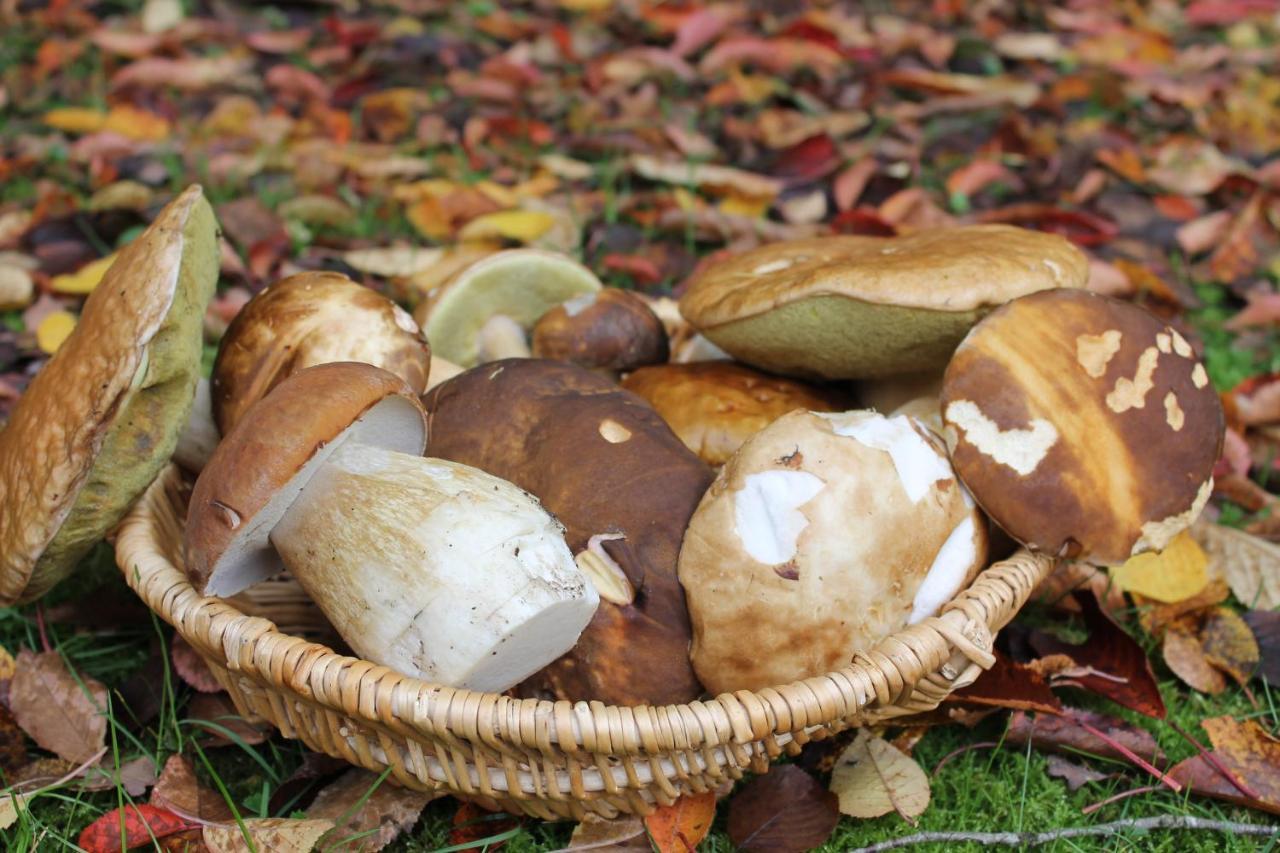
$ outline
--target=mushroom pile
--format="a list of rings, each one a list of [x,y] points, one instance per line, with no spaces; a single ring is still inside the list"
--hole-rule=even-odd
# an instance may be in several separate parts
[[[256,293],[222,335],[210,380],[200,380],[201,316],[217,284],[216,224],[197,187],[175,199],[119,257],[86,305],[79,326],[22,398],[0,443],[0,601],[29,600],[51,587],[103,536],[172,456],[195,477],[181,555],[191,582],[202,595],[230,597],[268,578],[290,573],[356,655],[437,684],[524,696],[631,705],[680,703],[708,694],[779,685],[842,667],[895,631],[937,615],[998,552],[1005,537],[1042,552],[1108,564],[1166,546],[1205,506],[1223,436],[1223,410],[1186,334],[1133,305],[1086,291],[1087,261],[1063,238],[1004,226],[974,226],[891,238],[829,237],[763,245],[702,268],[676,301],[606,287],[578,261],[549,251],[510,250],[451,264],[412,316],[378,291],[332,271],[299,272]]]

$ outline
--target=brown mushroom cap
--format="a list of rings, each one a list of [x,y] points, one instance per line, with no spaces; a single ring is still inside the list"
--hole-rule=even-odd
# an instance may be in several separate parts
[[[211,381],[215,421],[224,435],[230,431],[251,405],[291,374],[318,364],[347,361],[373,364],[399,376],[420,394],[427,386],[431,353],[428,344],[411,316],[388,298],[335,272],[304,272],[282,279],[255,295],[234,318],[221,342]]]
[[[945,375],[941,404],[954,466],[981,506],[1015,539],[1042,551],[1080,556],[1102,563],[1119,563],[1142,551],[1162,548],[1197,517],[1212,489],[1211,474],[1223,441],[1224,417],[1219,399],[1189,343],[1176,331],[1139,307],[1084,291],[1060,290],[1035,294],[1010,302],[977,325],[958,349]]]
[[[638,394],[649,402],[688,447],[710,466],[722,466],[747,439],[783,415],[796,409],[815,411],[838,411],[847,408],[846,396],[837,391],[767,374],[732,362],[712,361],[698,363],[657,365],[638,369],[623,380],[622,387]]]
[[[312,472],[339,446],[344,435],[355,432],[363,442],[419,456],[426,441],[426,420],[417,392],[395,375],[368,364],[335,362],[312,367],[288,377],[246,411],[237,426],[224,437],[197,481],[190,501],[184,543],[187,572],[198,592],[227,597],[281,570],[282,566],[268,540],[271,531],[306,484]]]
[[[192,186],[167,205],[145,231],[121,251],[85,303],[76,329],[30,384],[0,436],[0,604],[33,600],[66,576],[121,517],[167,463],[192,407],[201,358],[201,321],[218,279],[216,231],[213,212],[198,186]]]
[[[626,371],[647,365],[665,362],[669,357],[668,337],[661,321],[640,297],[631,292],[614,288],[606,288],[574,297],[545,312],[532,330],[532,353],[534,357],[566,361],[591,369]]]
[[[736,359],[773,372],[834,379],[874,377],[941,368],[971,325],[994,307],[1022,295],[1048,288],[1084,286],[1089,266],[1083,254],[1062,237],[1002,225],[979,225],[923,232],[904,237],[835,236],[767,244],[707,267],[690,285],[680,302],[681,313],[705,336]]]
[[[691,700],[702,692],[688,660],[690,631],[684,593],[676,578],[676,563],[686,524],[711,479],[711,471],[687,449],[646,402],[597,374],[567,363],[536,359],[508,359],[476,367],[436,387],[424,400],[430,414],[429,455],[469,464],[514,483],[536,496],[566,526],[566,541],[581,563],[585,552],[620,569],[616,590],[601,589],[601,606],[574,650],[524,684],[528,691],[548,690],[562,698],[621,704],[667,704]]]

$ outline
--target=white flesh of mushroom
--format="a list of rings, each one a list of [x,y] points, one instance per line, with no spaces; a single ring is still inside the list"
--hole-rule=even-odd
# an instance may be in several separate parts
[[[916,592],[909,624],[914,624],[937,613],[942,606],[959,592],[967,578],[969,571],[977,561],[979,544],[974,516],[970,515],[964,518],[952,531],[939,550],[933,561],[929,571]]]
[[[811,473],[800,471],[770,470],[746,476],[744,487],[734,495],[735,530],[746,552],[754,559],[767,565],[777,565],[789,561],[796,555],[798,538],[810,522],[798,509],[817,495],[826,485],[820,478]]]
[[[516,320],[505,315],[494,315],[480,328],[477,339],[479,363],[509,358],[529,358],[532,354],[524,329]]]
[[[358,655],[439,684],[491,692],[508,689],[571,649],[597,609],[599,595],[574,562],[558,523],[529,495],[508,482],[465,465],[390,451],[349,440],[328,457],[271,533],[271,541],[299,581]]]
[[[904,491],[913,503],[917,503],[926,496],[937,481],[954,479],[954,474],[945,456],[927,441],[909,416],[882,417],[862,412],[817,413],[831,423],[833,433],[855,439],[867,447],[884,451],[889,454]]]
[[[210,382],[202,377],[197,384],[193,406],[187,423],[180,434],[173,456],[174,460],[186,470],[198,474],[206,465],[220,439],[220,434],[213,418]]]

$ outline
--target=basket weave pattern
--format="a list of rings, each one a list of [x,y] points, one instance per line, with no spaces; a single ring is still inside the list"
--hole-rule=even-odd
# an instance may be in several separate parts
[[[182,526],[189,489],[172,466],[154,483],[118,528],[116,560],[138,595],[201,654],[243,715],[262,718],[312,748],[380,773],[390,766],[392,779],[411,788],[448,792],[489,805],[548,819],[649,812],[687,792],[706,792],[750,769],[761,773],[782,752],[796,753],[805,742],[846,728],[930,710],[995,662],[991,652],[995,632],[1009,620],[1052,567],[1052,559],[1023,551],[987,569],[939,615],[896,633],[840,671],[769,689],[738,692],[676,706],[615,707],[598,703],[520,699],[432,685],[283,632],[268,618],[248,615],[230,603],[198,595],[181,569]],[[290,614],[277,618],[267,604],[257,609],[287,624]]]

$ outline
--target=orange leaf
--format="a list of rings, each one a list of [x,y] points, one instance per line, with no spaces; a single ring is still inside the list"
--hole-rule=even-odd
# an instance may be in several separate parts
[[[701,794],[683,796],[670,806],[661,807],[644,819],[646,825],[656,849],[662,853],[692,853],[709,832],[715,816],[716,804],[714,792],[709,791]]]

